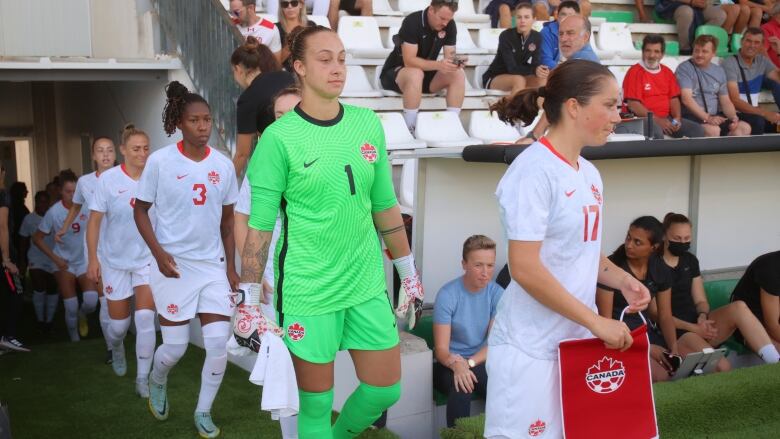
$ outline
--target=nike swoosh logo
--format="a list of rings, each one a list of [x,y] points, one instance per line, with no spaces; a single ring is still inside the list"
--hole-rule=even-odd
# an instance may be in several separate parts
[[[566,197],[571,197],[572,195],[576,190],[575,188],[574,190],[570,191],[566,191],[565,193]]]
[[[223,374],[225,372],[217,373],[212,372],[211,375],[214,376],[218,376]]]
[[[215,430],[209,430],[202,425],[204,424],[199,423],[199,425],[203,431],[204,431],[208,434],[210,434],[214,433]]]
[[[178,175],[177,174],[177,179],[179,179],[179,180],[187,176],[189,174],[185,174],[180,176]]]
[[[310,162],[304,162],[304,168],[307,168],[314,164],[315,162],[319,160],[319,158],[316,159]]]
[[[129,190],[119,190],[119,194],[121,194],[126,192]]]

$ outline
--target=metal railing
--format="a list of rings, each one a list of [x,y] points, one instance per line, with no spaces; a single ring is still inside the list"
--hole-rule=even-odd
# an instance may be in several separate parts
[[[235,48],[242,43],[243,39],[240,33],[232,22],[226,10],[219,0],[155,0],[161,25],[166,34],[176,45],[185,69],[191,78],[197,90],[210,104],[216,131],[224,149],[233,153],[236,141],[236,102],[241,91],[234,81],[229,64],[229,57]]]

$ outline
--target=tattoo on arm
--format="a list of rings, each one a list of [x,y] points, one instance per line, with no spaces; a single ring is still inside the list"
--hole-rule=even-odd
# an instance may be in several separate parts
[[[255,229],[250,228],[248,232],[242,253],[241,282],[254,283],[261,283],[268,256],[272,232],[259,231]]]
[[[391,235],[392,234],[398,232],[402,230],[406,230],[404,225],[399,225],[399,226],[384,230],[380,230],[380,234],[383,236]]]

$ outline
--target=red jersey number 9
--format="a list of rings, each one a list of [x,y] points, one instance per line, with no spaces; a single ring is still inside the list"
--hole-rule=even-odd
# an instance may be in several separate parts
[[[207,189],[205,184],[199,183],[194,184],[192,189],[197,192],[197,197],[192,199],[194,204],[199,206],[204,205],[206,201],[206,197]]]
[[[72,228],[74,234],[78,234],[80,231],[80,224],[75,222],[71,224],[71,228]]]

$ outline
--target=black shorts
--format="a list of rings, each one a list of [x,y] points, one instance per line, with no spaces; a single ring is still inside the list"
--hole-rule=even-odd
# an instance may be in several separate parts
[[[650,344],[660,346],[665,349],[669,349],[663,337],[659,331],[652,326],[648,325],[648,331],[647,333]]]
[[[357,0],[340,0],[339,5],[339,10],[343,10],[347,12],[350,16],[361,16],[361,10],[356,7],[357,4]]]
[[[397,92],[398,93],[402,93],[396,81],[396,77],[402,66],[399,66],[394,68],[385,70],[380,74],[380,83],[383,89]],[[422,93],[427,94],[431,93],[430,85],[437,71],[425,71],[422,86]]]

